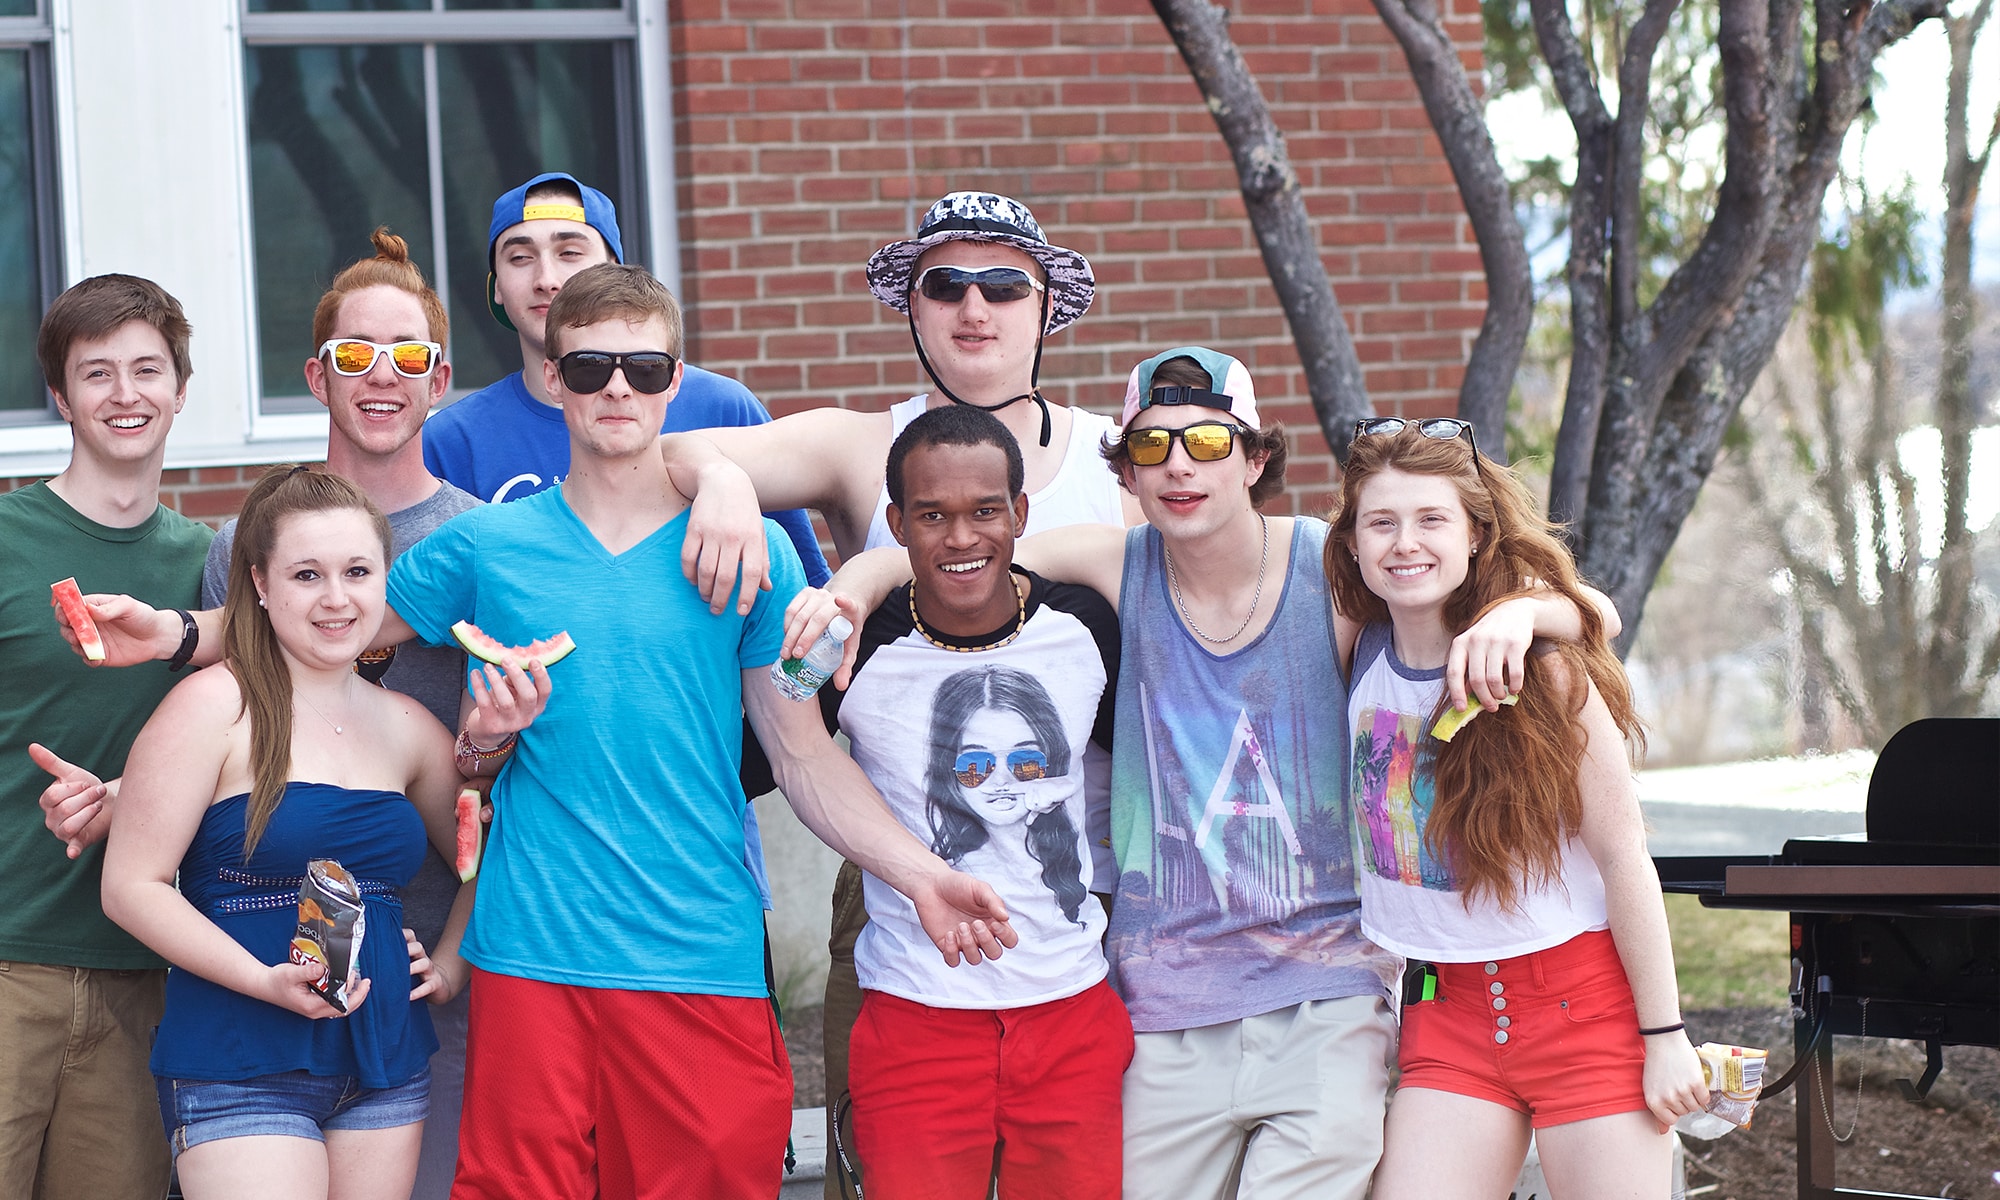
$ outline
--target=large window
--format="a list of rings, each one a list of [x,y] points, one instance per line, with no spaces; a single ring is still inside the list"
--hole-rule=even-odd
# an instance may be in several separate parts
[[[336,271],[369,252],[369,231],[381,224],[405,238],[449,306],[455,391],[483,386],[520,367],[517,337],[491,317],[486,304],[487,232],[493,199],[539,172],[564,170],[605,192],[617,203],[626,259],[645,262],[647,222],[639,130],[635,16],[621,0],[248,0],[245,16],[245,81],[261,405],[266,414],[318,409],[304,393],[301,365],[309,355],[313,306]]]
[[[55,421],[55,413],[33,353],[41,312],[61,290],[63,278],[49,65],[50,24],[38,0],[0,0],[0,194],[9,200],[0,206],[0,426]]]

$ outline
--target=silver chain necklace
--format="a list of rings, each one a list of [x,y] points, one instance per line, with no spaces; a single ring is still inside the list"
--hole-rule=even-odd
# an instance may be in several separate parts
[[[1201,640],[1216,645],[1223,645],[1233,641],[1247,630],[1257,611],[1265,580],[1268,561],[1268,518],[1259,512],[1262,542],[1257,580],[1250,607],[1241,624],[1229,635],[1219,638],[1206,634],[1195,621],[1183,599],[1171,551],[1163,541],[1162,546],[1174,602],[1187,628]]]

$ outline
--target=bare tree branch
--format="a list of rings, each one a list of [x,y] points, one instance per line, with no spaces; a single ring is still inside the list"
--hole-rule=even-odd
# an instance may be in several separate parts
[[[1497,459],[1506,461],[1504,438],[1507,403],[1532,321],[1534,295],[1524,235],[1517,219],[1508,182],[1499,165],[1480,102],[1473,91],[1456,46],[1444,28],[1432,0],[1374,0],[1377,11],[1401,45],[1433,128],[1437,131],[1479,245],[1487,286],[1487,308],[1460,387],[1458,413],[1481,429],[1493,431],[1486,444]]]

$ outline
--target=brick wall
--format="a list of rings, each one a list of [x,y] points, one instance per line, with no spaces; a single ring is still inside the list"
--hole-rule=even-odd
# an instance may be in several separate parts
[[[1048,341],[1041,379],[1051,397],[1115,412],[1132,364],[1171,344],[1203,343],[1233,352],[1252,368],[1263,412],[1298,435],[1290,469],[1296,508],[1323,510],[1334,467],[1314,420],[1296,353],[1249,227],[1229,155],[1168,35],[1147,3],[1131,0],[675,0],[672,20],[684,268],[693,361],[740,376],[778,413],[829,403],[875,410],[924,388],[903,320],[869,296],[861,265],[879,244],[908,234],[926,206],[945,191],[980,187],[1027,201],[1052,239],[1086,253],[1098,273],[1098,299],[1080,323]],[[1398,48],[1367,0],[1243,0],[1233,6],[1232,31],[1286,136],[1378,412],[1450,412],[1485,299],[1476,246]],[[1481,21],[1472,0],[1447,0],[1452,32],[1476,65]]]
[[[671,23],[684,277],[693,361],[743,378],[778,414],[827,403],[875,410],[923,388],[903,320],[869,296],[861,265],[881,243],[907,235],[927,204],[949,189],[985,188],[1027,201],[1053,240],[1088,254],[1099,276],[1092,311],[1047,344],[1042,380],[1052,398],[1115,412],[1131,365],[1170,344],[1205,343],[1234,353],[1251,367],[1267,419],[1282,420],[1297,436],[1290,469],[1295,510],[1326,508],[1334,466],[1314,421],[1296,354],[1250,230],[1227,152],[1163,26],[1141,0],[674,0]],[[1378,412],[1450,412],[1485,299],[1475,244],[1398,48],[1366,0],[1244,0],[1233,7],[1232,32],[1281,124]],[[261,467],[168,471],[167,503],[213,523],[233,513]],[[1474,65],[1481,23],[1474,0],[1445,0],[1450,28]]]

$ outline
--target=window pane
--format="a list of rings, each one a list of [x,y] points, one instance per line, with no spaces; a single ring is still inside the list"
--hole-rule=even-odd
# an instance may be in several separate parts
[[[262,395],[267,400],[306,395],[300,366],[309,356],[313,307],[340,268],[371,253],[369,234],[383,224],[409,242],[412,260],[427,267],[433,260],[421,46],[251,47],[245,51]]]
[[[597,9],[618,10],[623,0],[446,0],[445,7],[449,10],[556,10]]]
[[[487,233],[495,198],[544,171],[564,171],[609,195],[617,207],[626,260],[643,261],[642,226],[630,106],[620,104],[620,92],[629,92],[629,47],[621,43],[443,44],[438,48],[439,84],[455,388],[480,388],[520,368],[518,336],[496,321],[486,306]]]
[[[43,189],[38,186],[32,124],[30,50],[0,50],[0,194],[15,198],[17,202],[0,206],[0,350],[0,420],[37,420],[50,411],[48,397],[33,351],[44,299],[37,212]],[[32,1],[24,9],[33,13]],[[9,4],[9,12],[21,6]]]
[[[327,12],[407,11],[429,11],[432,6],[429,0],[249,0],[247,11],[251,13]]]
[[[33,16],[38,15],[38,9],[37,0],[0,0],[0,16]]]

